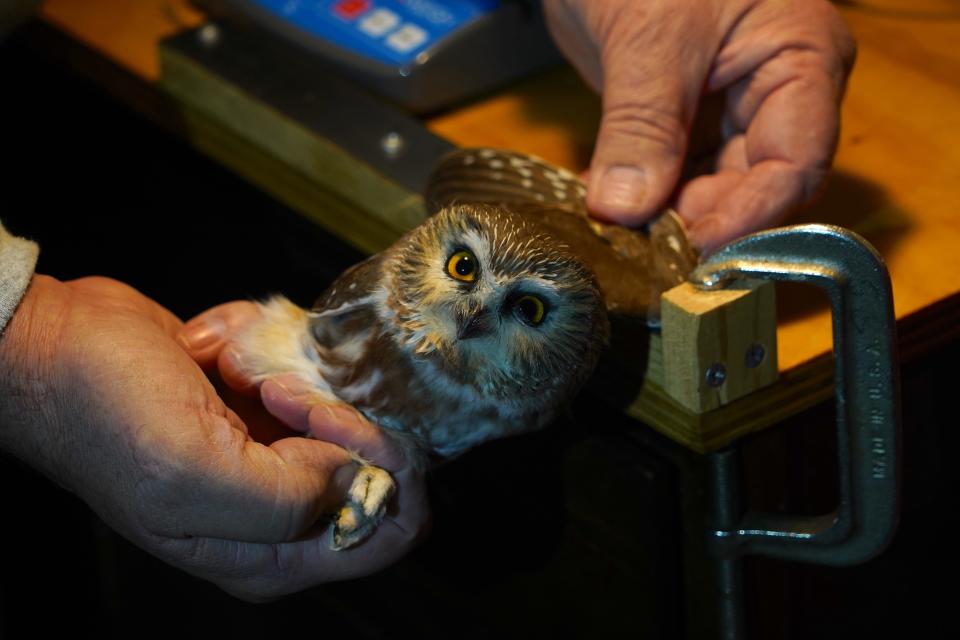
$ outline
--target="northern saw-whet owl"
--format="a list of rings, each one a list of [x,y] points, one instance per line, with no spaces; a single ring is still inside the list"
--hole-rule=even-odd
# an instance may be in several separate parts
[[[434,172],[425,195],[433,215],[388,248],[349,269],[334,282],[309,312],[278,296],[262,304],[263,317],[237,339],[242,361],[253,380],[291,372],[308,382],[319,398],[349,403],[396,438],[414,464],[421,466],[457,455],[482,442],[544,427],[565,407],[592,372],[609,338],[610,316],[637,319],[650,326],[657,323],[660,293],[682,281],[697,261],[677,217],[670,212],[638,231],[594,221],[587,216],[584,185],[572,174],[528,155],[489,149],[464,149],[445,156]],[[359,459],[360,466],[346,503],[335,517],[331,548],[347,548],[368,536],[381,520],[394,485],[388,473]]]

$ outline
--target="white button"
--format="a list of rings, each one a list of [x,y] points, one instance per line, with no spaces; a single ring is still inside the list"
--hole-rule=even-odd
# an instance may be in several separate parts
[[[373,11],[359,22],[359,29],[372,37],[377,38],[392,30],[399,22],[399,18],[397,14],[387,9],[380,8]]]
[[[427,32],[421,28],[413,24],[407,23],[388,37],[386,42],[393,49],[400,52],[407,52],[416,48],[422,44],[427,40],[428,36]]]

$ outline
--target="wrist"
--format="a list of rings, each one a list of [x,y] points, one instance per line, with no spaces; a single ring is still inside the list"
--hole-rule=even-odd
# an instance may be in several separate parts
[[[56,390],[57,372],[54,363],[55,346],[65,311],[63,299],[57,290],[64,285],[52,277],[35,274],[32,279],[21,301],[0,338],[0,438],[0,448],[51,475],[56,475],[56,466],[43,458],[60,439],[53,430],[63,429],[53,418],[53,414],[64,399]]]

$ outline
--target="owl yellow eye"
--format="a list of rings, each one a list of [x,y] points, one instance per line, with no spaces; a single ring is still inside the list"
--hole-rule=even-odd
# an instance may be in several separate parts
[[[447,265],[447,273],[454,279],[465,282],[474,282],[477,272],[477,261],[471,252],[464,250],[455,252],[448,260]]]
[[[546,309],[542,300],[535,296],[527,294],[517,299],[513,306],[515,314],[526,324],[532,326],[538,326],[543,320],[546,313]]]

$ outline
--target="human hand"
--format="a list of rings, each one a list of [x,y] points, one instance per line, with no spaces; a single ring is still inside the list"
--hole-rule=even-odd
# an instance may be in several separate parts
[[[818,193],[837,146],[840,102],[855,55],[855,43],[836,11],[826,0],[651,0],[643,3],[630,0],[545,0],[544,7],[555,41],[591,86],[603,94],[603,115],[588,178],[588,206],[597,217],[632,226],[643,223],[675,195],[677,211],[687,224],[693,243],[708,251],[744,233],[775,224]],[[726,99],[721,122],[723,141],[717,150],[713,171],[678,185],[693,120],[702,95],[722,91]]]
[[[279,439],[268,446],[251,440],[244,422],[224,404],[204,374],[174,338],[182,325],[172,314],[124,284],[103,278],[89,278],[65,283],[37,274],[0,341],[0,446],[79,495],[113,528],[142,548],[177,567],[211,581],[239,597],[256,600],[294,592],[316,584],[369,574],[393,562],[411,548],[427,516],[422,481],[377,429],[354,414],[320,406],[309,411],[280,385],[265,383],[262,390],[269,407],[303,429],[310,428],[319,436],[358,451],[399,477],[399,513],[388,519],[366,543],[348,551],[332,552],[315,524],[320,516],[340,503],[353,475],[353,462],[346,450],[329,442],[296,437]]]
[[[278,307],[277,299],[265,304],[230,302],[211,309],[187,322],[179,337],[192,357],[205,369],[213,371],[235,392],[259,396],[267,410],[288,425],[322,440],[333,441],[359,453],[358,468],[346,500],[336,516],[330,543],[332,548],[341,549],[352,547],[364,540],[381,525],[392,495],[399,490],[402,502],[416,500],[420,508],[401,507],[393,522],[407,532],[423,525],[427,513],[420,470],[425,466],[421,451],[373,426],[353,407],[334,399],[319,380],[317,366],[303,349],[307,333],[307,312],[284,298]],[[370,438],[361,434],[371,431],[380,436],[376,445],[363,443]]]

